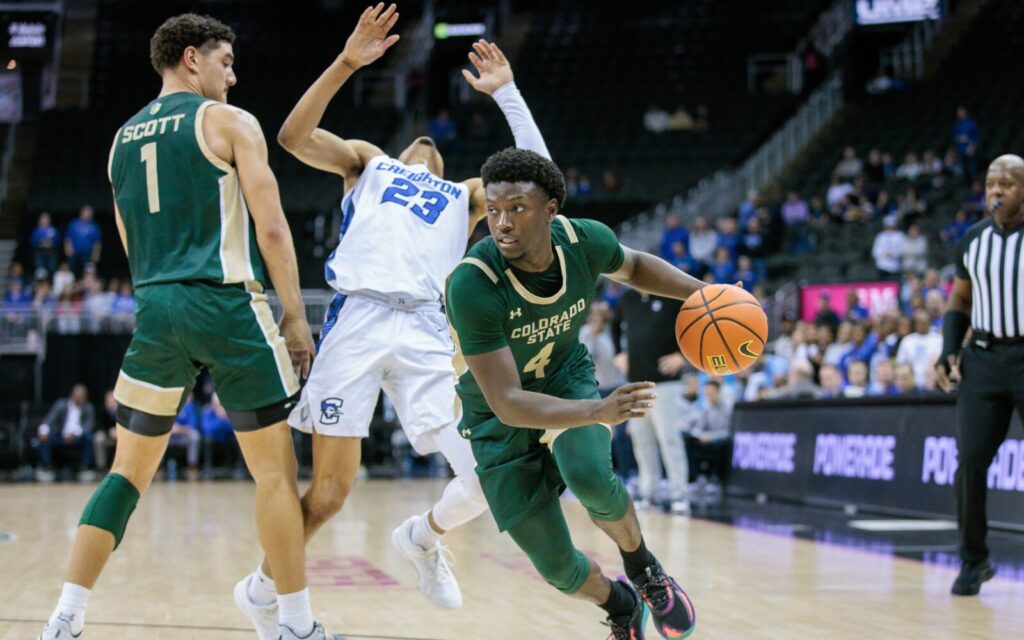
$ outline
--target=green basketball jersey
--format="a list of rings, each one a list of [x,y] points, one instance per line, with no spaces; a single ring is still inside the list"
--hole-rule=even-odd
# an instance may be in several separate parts
[[[509,346],[516,363],[522,387],[526,390],[556,395],[565,385],[568,377],[584,372],[593,378],[593,366],[588,351],[578,340],[600,274],[617,271],[624,259],[624,254],[613,232],[605,225],[595,221],[558,216],[551,226],[556,261],[545,274],[529,274],[516,270],[503,258],[491,237],[477,243],[453,272],[449,280],[446,301],[449,318],[462,354],[479,355]],[[467,370],[460,378],[458,389],[469,424],[494,415],[484,400],[473,374]],[[547,282],[554,291],[537,292]]]
[[[142,109],[119,129],[110,152],[108,171],[116,205],[125,226],[130,269],[135,287],[157,283],[199,280],[228,284],[265,281],[264,269],[255,238],[255,234],[235,168],[214,155],[207,146],[202,129],[205,110],[216,102],[187,91],[159,97]]]

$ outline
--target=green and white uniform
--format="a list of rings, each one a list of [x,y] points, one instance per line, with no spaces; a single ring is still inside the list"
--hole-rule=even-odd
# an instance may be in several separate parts
[[[108,171],[117,208],[125,226],[129,262],[137,301],[135,334],[125,357],[114,395],[122,405],[158,416],[175,416],[202,366],[208,367],[224,407],[234,411],[249,411],[273,405],[297,393],[299,385],[264,293],[265,273],[236,169],[211,153],[203,134],[204,111],[217,102],[183,91],[155,99],[119,128],[110,153]]]
[[[454,271],[448,283],[447,311],[463,355],[471,356],[492,352],[507,347],[512,351],[523,389],[566,399],[600,399],[592,359],[578,338],[600,275],[618,270],[625,256],[612,230],[597,221],[557,217],[550,226],[556,261],[544,273],[528,273],[515,269],[503,258],[491,237],[478,242]],[[629,496],[612,471],[609,429],[601,424],[565,430],[522,429],[501,423],[488,405],[472,372],[463,373],[457,388],[464,412],[459,432],[471,441],[483,490],[500,530],[507,530],[550,583],[569,594],[579,589],[587,575],[587,561],[573,546],[556,497],[567,485],[594,519],[615,521],[625,516]]]

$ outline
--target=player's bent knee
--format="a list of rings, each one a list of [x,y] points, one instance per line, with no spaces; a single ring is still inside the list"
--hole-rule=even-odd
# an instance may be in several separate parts
[[[110,532],[114,538],[114,549],[118,547],[122,539],[129,519],[136,506],[140,496],[138,489],[125,477],[117,473],[111,472],[104,479],[97,488],[84,510],[79,524],[92,526]]]
[[[321,523],[327,521],[341,510],[347,497],[351,485],[333,484],[317,488],[313,486],[302,501],[304,510],[310,520]]]
[[[571,557],[547,555],[540,557],[531,557],[532,562],[545,581],[563,593],[570,595],[576,593],[582,587],[590,572],[590,561],[578,550],[574,550]]]

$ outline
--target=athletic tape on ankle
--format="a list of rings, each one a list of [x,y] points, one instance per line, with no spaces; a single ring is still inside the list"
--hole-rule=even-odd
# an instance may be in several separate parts
[[[111,473],[106,476],[92,496],[84,510],[79,524],[93,526],[110,532],[114,537],[115,541],[114,550],[118,547],[123,537],[127,523],[140,497],[139,492],[127,478],[115,473]]]

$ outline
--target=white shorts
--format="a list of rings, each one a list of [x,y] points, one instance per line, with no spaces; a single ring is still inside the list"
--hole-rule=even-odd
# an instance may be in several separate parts
[[[454,347],[445,315],[439,308],[422,311],[403,311],[363,298],[338,294],[332,304],[322,332],[319,348],[300,400],[288,419],[290,425],[304,432],[333,436],[366,437],[381,388],[394,405],[402,426],[416,450],[427,454],[437,450],[430,437],[417,444],[421,436],[454,423],[458,412],[453,364]]]

